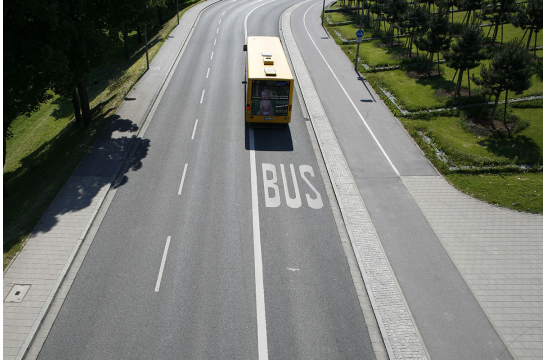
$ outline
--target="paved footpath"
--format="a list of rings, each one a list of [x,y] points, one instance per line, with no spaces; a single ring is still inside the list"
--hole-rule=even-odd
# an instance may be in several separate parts
[[[172,31],[168,39],[151,63],[149,69],[127,96],[125,101],[117,111],[116,116],[105,129],[40,221],[20,252],[4,272],[3,293],[4,298],[3,311],[3,359],[22,359],[27,353],[45,316],[49,311],[56,296],[104,200],[123,164],[128,156],[139,156],[134,153],[141,140],[138,135],[146,126],[148,114],[152,111],[154,103],[170,70],[203,9],[213,4],[218,0],[208,0],[189,9],[180,20],[180,24]]]
[[[515,359],[537,360],[543,357],[543,216],[526,214],[495,207],[472,198],[454,189],[440,176],[418,177],[403,177],[403,181],[454,263],[498,333]]]

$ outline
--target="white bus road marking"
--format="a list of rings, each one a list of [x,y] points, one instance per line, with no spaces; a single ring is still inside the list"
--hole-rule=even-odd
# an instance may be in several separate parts
[[[155,292],[158,292],[159,290],[162,277],[163,273],[169,246],[171,240],[171,236],[168,236],[167,239],[163,255],[161,263],[158,277],[155,289]]]
[[[200,104],[201,103],[202,105],[203,101],[205,91],[204,88],[201,96]]]
[[[219,28],[218,26],[217,33],[219,33]]]
[[[219,21],[219,24],[221,24],[221,18]]]
[[[184,182],[187,168],[188,164],[186,163],[184,167],[183,173],[181,181],[179,188],[178,195],[181,195]],[[196,124],[195,125],[196,127]]]
[[[225,13],[224,11],[222,14],[222,17]]]
[[[210,69],[210,68],[208,68],[206,77],[208,80]]]
[[[267,340],[266,317],[264,293],[263,272],[263,266],[261,246],[260,235],[259,210],[257,184],[257,176],[255,152],[254,135],[253,129],[250,127],[249,131],[251,174],[252,207],[253,227],[254,253],[255,280],[256,292],[256,308],[258,347],[258,360],[268,360],[268,347]]]
[[[214,52],[212,52],[211,57],[211,61],[213,58]]]
[[[286,204],[291,208],[301,208],[302,202],[300,188],[297,179],[298,175],[302,178],[312,193],[306,193],[305,196],[308,206],[313,209],[319,209],[323,208],[323,202],[320,194],[310,181],[306,174],[310,174],[314,178],[314,173],[313,168],[309,165],[303,165],[299,166],[299,174],[297,175],[293,164],[290,164],[291,175],[295,197],[291,198],[288,182],[288,177],[284,168],[284,164],[280,164],[281,175],[282,177],[283,191],[285,196]],[[278,178],[275,164],[262,163],[263,182],[265,202],[265,207],[277,207],[281,206],[280,188],[278,184]]]
[[[217,38],[215,38],[214,43],[215,46],[216,44]]]
[[[196,119],[194,126],[194,127],[191,139],[192,141],[194,138],[198,122],[198,119]]]

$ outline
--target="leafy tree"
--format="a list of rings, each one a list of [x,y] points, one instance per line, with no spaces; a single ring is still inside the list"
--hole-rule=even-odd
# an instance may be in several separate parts
[[[18,116],[31,113],[39,108],[40,104],[48,99],[47,90],[51,88],[51,74],[55,74],[59,77],[63,76],[68,60],[65,54],[67,39],[67,33],[59,17],[59,5],[56,0],[10,0],[5,3],[3,16],[4,28],[4,46],[3,103],[4,151],[3,162],[5,166],[6,154],[6,141],[11,136],[10,125]]]
[[[104,0],[59,0],[59,18],[70,35],[68,42],[69,46],[65,53],[68,63],[62,76],[53,78],[55,91],[64,96],[71,96],[76,110],[75,96],[74,89],[77,88],[82,115],[83,125],[87,126],[91,123],[92,119],[87,89],[86,76],[95,69],[105,63],[105,55],[119,43],[119,36],[111,22],[109,16],[115,3]]]
[[[450,68],[456,69],[458,76],[458,78],[455,90],[455,95],[460,96],[462,80],[464,71],[472,69],[478,66],[481,60],[485,58],[482,48],[485,38],[478,22],[471,25],[465,25],[462,29],[461,35],[451,47],[451,50],[443,53],[443,57],[446,61],[446,65]]]
[[[531,78],[533,72],[532,57],[520,43],[516,38],[502,45],[492,58],[489,67],[483,65],[480,72],[481,78],[473,77],[473,81],[478,85],[483,87],[481,91],[483,95],[489,95],[489,101],[492,96],[495,96],[495,101],[490,120],[491,125],[495,117],[497,107],[501,93],[505,91],[505,99],[504,122],[506,117],[507,101],[508,92],[513,91],[517,94],[521,93],[532,85]]]
[[[533,34],[535,31],[535,42],[537,42],[538,32],[543,29],[543,4],[542,0],[528,0],[526,7],[522,4],[517,4],[517,10],[512,19],[512,24],[516,27],[520,27],[525,30],[523,37],[524,38],[529,29],[530,31],[526,46],[526,48],[529,48],[530,42]],[[534,49],[534,57],[536,54],[536,49]],[[534,48],[537,48],[537,43],[535,43]]]
[[[479,17],[484,21],[489,21],[493,27],[494,31],[492,37],[492,44],[495,44],[500,24],[501,26],[501,43],[503,43],[503,24],[511,22],[512,15],[517,9],[516,0],[484,0],[482,4],[482,8]]]
[[[418,36],[415,40],[415,45],[421,50],[429,52],[426,57],[427,59],[426,73],[430,76],[434,55],[447,50],[451,42],[450,31],[450,27],[448,9],[443,3],[440,3],[438,7],[438,11],[435,13],[428,12],[428,19],[427,29],[424,34]],[[440,72],[439,67],[438,63],[438,71]]]

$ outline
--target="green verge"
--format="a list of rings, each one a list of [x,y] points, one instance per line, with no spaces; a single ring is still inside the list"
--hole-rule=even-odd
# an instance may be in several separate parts
[[[408,131],[430,161],[445,177],[450,183],[462,192],[489,203],[514,210],[543,214],[543,175],[541,170],[543,162],[543,100],[537,100],[512,103],[508,106],[508,116],[517,119],[520,126],[513,135],[480,135],[468,127],[464,119],[478,115],[486,99],[479,94],[480,88],[473,83],[468,84],[466,73],[461,86],[466,90],[470,86],[471,96],[453,97],[442,96],[440,90],[450,88],[455,71],[440,63],[441,75],[429,78],[414,79],[407,76],[408,72],[417,68],[421,57],[403,58],[397,55],[405,51],[403,46],[385,47],[379,39],[360,43],[359,59],[372,69],[367,70],[359,64],[358,69],[375,89],[381,98]],[[326,25],[329,32],[350,60],[355,61],[357,43],[346,43],[342,39],[354,41],[359,22],[353,15],[340,13],[328,13],[338,24],[352,19],[352,23]],[[543,73],[542,68],[543,50],[538,50],[536,54],[540,61],[536,63],[536,72],[532,79],[532,87],[521,94],[508,93],[508,100],[532,96],[543,96]],[[524,31],[507,24],[503,30],[504,42],[514,38],[521,38]],[[425,112],[403,115],[378,87],[386,90],[396,98],[396,102],[401,108],[410,112]],[[512,167],[514,165],[536,165],[531,173]],[[365,29],[365,38],[383,36],[374,29]],[[464,17],[464,13],[455,13],[454,22],[459,24]],[[482,64],[488,64],[490,60],[486,60],[477,68],[470,71],[478,77]],[[431,113],[427,111],[470,105],[456,110],[442,110]],[[375,68],[399,65],[399,69],[381,70]],[[543,45],[543,36],[541,31],[537,41],[538,46]],[[499,103],[497,113],[503,115],[504,105]],[[435,154],[438,149],[442,153],[443,161]],[[400,37],[399,42],[405,45],[405,39]],[[486,35],[489,28],[482,27]],[[503,92],[501,100],[506,96]],[[416,50],[413,46],[413,55]]]
[[[146,69],[146,56],[144,46],[137,44],[136,32],[129,34],[129,51],[133,54],[129,60],[125,62],[122,48],[118,48],[110,54],[108,64],[88,76],[89,84],[88,90],[94,120],[86,129],[75,123],[71,101],[50,92],[51,99],[30,116],[20,116],[12,124],[13,137],[6,142],[6,162],[3,172],[4,185],[3,268],[5,268],[21,248],[43,215],[74,171],[98,136],[109,122],[111,117],[122,103],[125,97]],[[149,31],[149,51],[150,63],[177,24],[175,8],[169,15],[173,17],[162,26]],[[201,1],[193,0],[184,3],[180,15]]]

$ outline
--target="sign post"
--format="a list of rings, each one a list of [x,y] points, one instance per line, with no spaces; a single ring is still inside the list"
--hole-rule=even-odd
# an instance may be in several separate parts
[[[359,47],[362,40],[363,34],[364,36],[364,31],[362,30],[363,24],[364,3],[364,0],[360,0],[362,1],[362,5],[360,23],[360,29],[356,32],[357,40],[357,49],[355,61],[355,70],[358,74],[357,66],[359,53]]]
[[[355,71],[358,72],[357,67],[358,58],[359,54],[359,48],[361,41],[362,43],[362,38],[364,34],[364,31],[360,29],[356,32],[357,40],[357,49],[355,61]]]

